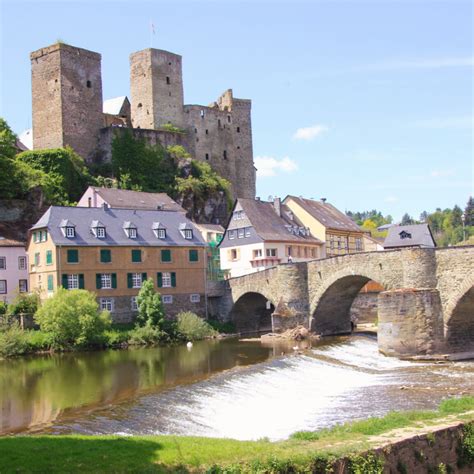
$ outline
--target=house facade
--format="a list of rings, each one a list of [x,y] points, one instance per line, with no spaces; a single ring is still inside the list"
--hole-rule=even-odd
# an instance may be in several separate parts
[[[0,301],[8,303],[11,303],[19,293],[25,293],[29,291],[28,278],[28,260],[24,243],[13,239],[4,238],[0,236]]]
[[[152,279],[156,289],[161,294],[167,316],[172,317],[182,310],[190,310],[204,317],[206,306],[206,245],[197,229],[183,214],[175,212],[128,209],[63,207],[52,206],[31,229],[27,249],[30,265],[29,273],[30,289],[39,293],[41,300],[51,296],[59,286],[69,289],[85,289],[95,293],[101,309],[110,310],[114,322],[131,322],[137,311],[137,296],[143,282],[147,279]]]
[[[322,257],[322,242],[313,236],[308,229],[295,219],[291,220],[287,216],[289,211],[277,197],[273,203],[250,199],[238,199],[235,205],[223,238],[219,245],[221,267],[231,278],[263,270],[281,263],[304,261]]]
[[[324,256],[328,257],[365,251],[364,238],[364,232],[346,215],[325,200],[318,201],[289,195],[283,200],[283,204],[287,207],[294,217],[300,221],[305,226],[309,228],[312,235],[324,243]]]

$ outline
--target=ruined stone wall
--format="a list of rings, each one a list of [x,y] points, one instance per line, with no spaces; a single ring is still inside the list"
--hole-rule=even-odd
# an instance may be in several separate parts
[[[184,100],[183,95],[182,62],[181,56],[166,51],[150,48],[130,54],[131,115],[133,127],[149,129],[155,129],[169,123],[181,128],[184,126],[183,109]]]
[[[98,144],[98,133],[104,122],[102,107],[101,57],[98,53],[60,43],[58,43],[31,53],[33,110],[33,149],[63,147],[69,145],[81,156],[87,161],[91,161]]]

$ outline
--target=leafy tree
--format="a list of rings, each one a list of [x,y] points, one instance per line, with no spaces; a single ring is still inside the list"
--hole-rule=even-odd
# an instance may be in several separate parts
[[[428,218],[428,213],[427,211],[423,211],[420,215],[419,220],[423,223],[427,222]]]
[[[23,293],[19,293],[13,301],[8,307],[8,314],[16,316],[23,314],[30,315],[34,315],[37,311],[39,303],[39,298],[37,293],[33,293],[27,294]]]
[[[5,119],[0,117],[0,156],[8,158],[13,158],[17,152],[16,144],[17,138],[16,134],[12,131]]]
[[[107,311],[99,312],[98,304],[94,294],[86,290],[67,290],[60,287],[52,297],[47,299],[38,310],[35,316],[35,320],[39,325],[41,330],[51,334],[52,347],[57,349],[75,346],[87,346],[102,345],[104,340],[104,332],[110,325],[110,315]]]
[[[401,225],[407,225],[414,224],[415,222],[413,218],[407,213],[405,213],[402,218],[401,223]]]
[[[455,205],[451,212],[450,221],[450,225],[454,228],[460,226],[462,227],[462,212],[461,208],[457,205]]]
[[[13,159],[16,153],[16,149],[15,145],[16,141],[16,136],[12,131],[4,119],[0,117],[0,198],[9,198],[16,197],[17,188],[19,183],[16,177],[16,169],[14,159]]]
[[[139,326],[148,326],[158,328],[160,328],[163,322],[165,315],[161,296],[154,288],[154,284],[152,279],[147,279],[142,285],[137,298],[138,311],[137,322]]]
[[[465,208],[464,215],[465,213],[465,225],[468,226],[474,226],[474,197],[470,196]]]

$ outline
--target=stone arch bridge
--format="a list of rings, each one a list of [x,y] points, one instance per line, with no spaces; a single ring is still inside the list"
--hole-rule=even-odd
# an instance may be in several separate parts
[[[345,334],[351,332],[350,308],[360,289],[370,280],[378,282],[386,289],[378,295],[378,333],[379,349],[386,354],[404,357],[435,354],[467,352],[474,351],[474,246],[431,249],[416,248],[353,254],[306,262],[280,265],[260,272],[228,280],[229,317],[235,321],[238,327],[279,331],[301,324],[318,334],[325,335]]]

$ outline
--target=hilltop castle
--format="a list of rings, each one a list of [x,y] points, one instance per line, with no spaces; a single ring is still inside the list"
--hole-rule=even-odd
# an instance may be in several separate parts
[[[101,54],[61,43],[57,43],[31,53],[32,79],[33,149],[62,147],[69,145],[89,163],[98,163],[111,160],[111,146],[114,135],[130,129],[136,138],[143,138],[151,145],[158,143],[164,146],[182,144],[195,159],[208,162],[215,171],[231,182],[234,197],[255,198],[256,178],[253,159],[251,119],[251,100],[234,98],[230,89],[223,93],[217,101],[208,106],[183,104],[182,57],[173,53],[151,48],[130,54],[130,102],[126,96],[102,102]]]

